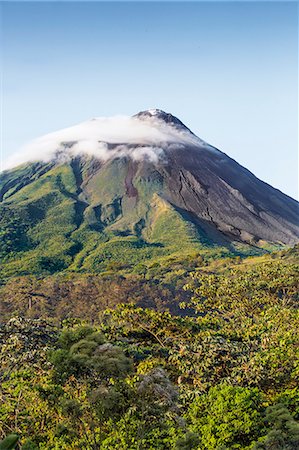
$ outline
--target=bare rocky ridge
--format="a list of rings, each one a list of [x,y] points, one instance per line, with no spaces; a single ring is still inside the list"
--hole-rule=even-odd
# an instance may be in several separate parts
[[[202,151],[199,158],[195,149],[189,148],[182,152],[174,152],[170,155],[171,165],[169,183],[171,187],[173,202],[185,210],[192,212],[202,222],[214,227],[222,233],[232,238],[246,242],[257,243],[261,240],[291,245],[298,242],[298,203],[294,200],[260,180],[233,160],[223,154],[216,154]],[[178,170],[173,168],[182,167]]]

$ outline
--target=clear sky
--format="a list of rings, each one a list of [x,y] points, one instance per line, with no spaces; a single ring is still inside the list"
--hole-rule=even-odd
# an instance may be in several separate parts
[[[95,116],[108,116],[118,114],[133,114],[141,110],[157,107],[176,115],[199,136],[228,154],[261,178],[291,196],[297,197],[298,180],[298,6],[296,2],[105,2],[23,2],[1,2],[2,17],[1,38],[3,88],[2,93],[2,144],[3,158],[37,136],[66,127]]]

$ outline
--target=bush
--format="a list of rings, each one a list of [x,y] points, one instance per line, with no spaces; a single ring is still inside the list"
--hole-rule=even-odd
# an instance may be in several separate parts
[[[261,415],[261,398],[257,389],[252,389],[223,385],[217,385],[209,389],[208,393],[196,397],[189,409],[187,415],[187,420],[190,424],[190,430],[198,434],[200,441],[200,448],[212,450],[224,447],[231,449],[240,448],[244,449],[248,448],[258,434],[262,422]]]

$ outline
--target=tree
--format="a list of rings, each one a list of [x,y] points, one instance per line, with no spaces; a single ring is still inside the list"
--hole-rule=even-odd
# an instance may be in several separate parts
[[[260,430],[261,414],[262,405],[261,402],[261,397],[257,389],[251,389],[226,385],[217,385],[209,390],[207,394],[203,394],[196,397],[187,412],[186,417],[190,430],[198,435],[200,439],[199,449],[215,450],[223,447],[231,449],[243,448],[243,450],[250,447],[251,444],[259,434]]]
[[[121,377],[128,373],[132,368],[132,364],[129,358],[125,356],[122,350],[118,347],[106,342],[102,333],[94,331],[91,327],[78,327],[77,329],[62,331],[59,341],[61,347],[51,353],[51,361],[54,366],[56,380],[62,382],[72,375],[79,377],[82,375],[90,376],[94,383],[97,380],[106,380],[112,377]]]
[[[255,445],[254,449],[273,450],[297,450],[299,447],[299,424],[294,419],[284,404],[277,404],[267,408],[266,413],[266,422],[272,427],[265,437]]]

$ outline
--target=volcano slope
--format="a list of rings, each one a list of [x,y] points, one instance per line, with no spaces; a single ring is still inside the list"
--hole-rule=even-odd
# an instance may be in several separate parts
[[[299,241],[298,205],[296,201],[260,180],[230,157],[196,137],[178,118],[159,110],[150,110],[139,113],[131,118],[105,119],[98,118],[39,139],[17,156],[15,162],[23,163],[0,173],[0,251],[2,280],[15,276],[35,274],[52,274],[61,271],[109,274],[147,273],[153,267],[159,268],[179,260],[199,258],[213,258],[221,256],[258,254],[287,245],[292,246]]]

